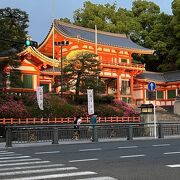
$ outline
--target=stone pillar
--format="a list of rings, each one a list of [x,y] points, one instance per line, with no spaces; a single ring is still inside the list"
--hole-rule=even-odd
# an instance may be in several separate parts
[[[174,105],[174,114],[180,115],[180,94],[179,94],[176,99]]]

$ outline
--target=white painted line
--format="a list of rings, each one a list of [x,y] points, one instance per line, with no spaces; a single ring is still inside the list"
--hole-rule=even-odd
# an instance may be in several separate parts
[[[52,151],[48,152],[37,152],[34,154],[49,154],[60,153],[60,151]]]
[[[167,153],[162,153],[166,155],[175,154],[180,154],[180,152],[165,152]]]
[[[47,179],[58,178],[68,177],[79,176],[90,175],[97,174],[97,173],[89,171],[83,171],[81,172],[66,173],[60,174],[55,174],[40,176],[34,176],[21,178],[17,178],[5,179],[8,180],[38,180],[43,179],[43,180]]]
[[[4,172],[0,173],[0,176],[16,175],[25,174],[41,173],[48,172],[63,171],[74,170],[79,169],[75,167],[64,167],[62,168],[55,168],[43,169],[29,170],[20,171],[8,172]]]
[[[14,163],[0,164],[0,167],[11,166],[25,165],[29,165],[40,164],[50,163],[50,161],[36,161],[34,162],[28,162]]]
[[[13,162],[21,162],[34,161],[39,161],[42,159],[38,158],[32,158],[30,159],[18,159],[10,160],[6,160],[0,161],[0,164],[4,163]]]
[[[95,178],[90,178],[76,179],[77,180],[118,180],[118,179],[110,177],[93,177]]]
[[[7,154],[1,155],[0,153],[0,157],[10,156],[14,157],[12,156],[22,156],[22,154]]]
[[[0,155],[9,154],[14,154],[14,152],[0,152]]]
[[[78,150],[82,152],[85,151],[98,151],[103,149],[101,148],[95,148],[93,149],[84,149]]]
[[[124,156],[120,156],[120,158],[129,158],[140,157],[144,157],[146,155],[142,154],[140,155],[134,155]]]
[[[170,144],[155,144],[151,146],[155,147],[159,147],[170,146]]]
[[[18,159],[25,158],[29,158],[31,156],[19,156],[15,157],[4,157],[2,158],[1,156],[0,160],[11,159]]]
[[[180,164],[176,164],[172,165],[166,165],[167,167],[176,168],[178,167],[179,169],[180,165]]]
[[[134,148],[138,148],[138,146],[123,146],[121,147],[116,147],[119,149],[125,149]]]
[[[38,165],[28,166],[24,166],[16,167],[18,166],[14,167],[6,168],[2,168],[1,167],[0,172],[3,171],[9,171],[16,170],[31,169],[44,168],[55,167],[64,166],[64,164],[47,164],[45,165]]]
[[[93,161],[97,161],[99,159],[95,158],[93,159],[87,159],[75,160],[71,160],[68,162],[80,162]]]

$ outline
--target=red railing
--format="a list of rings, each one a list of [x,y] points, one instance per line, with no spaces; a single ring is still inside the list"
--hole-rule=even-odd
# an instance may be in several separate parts
[[[100,63],[103,65],[112,65],[124,67],[137,68],[145,69],[144,68],[146,67],[144,66],[146,65],[142,64],[130,63],[132,64],[128,63],[119,62],[121,63],[117,62],[112,61],[114,60],[104,60]]]
[[[34,124],[58,124],[69,123],[73,123],[74,119],[74,118],[40,118],[1,118],[0,120],[0,124],[5,125],[13,125]],[[140,122],[140,117],[138,116],[136,117],[98,117],[97,122],[100,123],[117,123]],[[90,123],[90,118],[88,117],[83,117],[82,119],[82,123]]]

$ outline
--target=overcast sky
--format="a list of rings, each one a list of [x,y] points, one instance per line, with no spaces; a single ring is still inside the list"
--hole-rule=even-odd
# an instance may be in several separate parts
[[[29,21],[30,19],[28,31],[30,36],[34,39],[33,40],[37,41],[41,43],[48,33],[52,22],[52,19],[55,18],[57,19],[66,17],[70,19],[73,19],[73,11],[79,8],[82,8],[85,1],[86,0],[0,0],[0,8],[10,7],[13,8],[18,8],[22,10],[27,12],[29,15]],[[171,4],[173,0],[150,0],[152,1],[159,5],[162,11],[168,14],[172,14],[171,8]],[[116,0],[117,2],[117,6],[120,7],[124,8],[131,9],[133,0]],[[114,0],[91,0],[92,3],[100,4],[104,4],[108,3],[112,4],[116,1]]]

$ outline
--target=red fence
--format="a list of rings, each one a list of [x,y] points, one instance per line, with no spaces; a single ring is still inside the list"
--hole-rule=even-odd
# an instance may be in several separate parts
[[[13,118],[4,118],[0,119],[0,124],[7,125],[13,124],[14,125],[21,124],[19,125],[28,124],[56,124],[69,123],[73,123],[74,119],[74,118],[40,118],[17,118],[19,119]],[[121,123],[136,122],[140,122],[140,117],[98,117],[97,122],[100,123]],[[82,123],[90,123],[90,118],[88,117],[83,117],[82,119]]]

